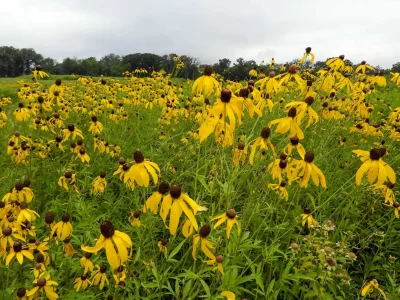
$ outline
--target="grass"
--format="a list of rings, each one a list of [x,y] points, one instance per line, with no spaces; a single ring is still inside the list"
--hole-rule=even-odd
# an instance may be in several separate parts
[[[166,87],[159,81],[150,89],[158,92],[142,91],[137,105],[124,104],[127,118],[116,123],[108,118],[110,109],[105,109],[99,120],[105,127],[100,136],[110,143],[119,145],[123,151],[114,158],[94,151],[93,135],[89,133],[90,115],[72,109],[64,124],[72,123],[83,132],[86,151],[91,158],[90,163],[81,163],[69,149],[69,142],[64,143],[65,152],[53,151],[46,160],[30,157],[26,165],[12,163],[6,152],[6,143],[16,129],[23,135],[44,141],[52,140],[59,131],[49,132],[35,130],[31,125],[33,121],[17,122],[11,112],[18,106],[18,79],[0,79],[0,96],[12,97],[13,102],[6,110],[10,119],[0,131],[2,148],[0,157],[1,183],[0,194],[5,195],[16,182],[30,178],[35,197],[29,207],[39,213],[40,217],[33,223],[38,239],[43,240],[49,233],[43,222],[46,211],[53,211],[58,222],[65,211],[70,214],[73,231],[71,242],[76,252],[72,257],[63,255],[62,243],[51,242],[49,252],[51,263],[48,267],[52,279],[59,283],[58,292],[62,299],[102,299],[112,296],[117,299],[222,299],[221,291],[233,291],[238,299],[361,299],[360,292],[368,280],[376,279],[390,299],[400,299],[398,272],[399,222],[394,216],[393,208],[383,205],[383,197],[364,180],[361,186],[355,185],[355,173],[362,163],[351,151],[355,149],[369,150],[384,139],[388,154],[384,159],[398,173],[400,165],[400,148],[396,140],[388,138],[388,131],[382,138],[348,131],[355,123],[353,116],[342,120],[324,119],[304,130],[305,138],[300,144],[315,153],[315,163],[326,175],[327,189],[310,185],[303,190],[296,184],[288,186],[289,200],[285,201],[266,185],[275,182],[265,168],[274,158],[269,150],[264,156],[258,154],[253,166],[248,165],[248,159],[243,167],[235,168],[232,163],[232,147],[222,148],[212,136],[200,145],[188,132],[195,133],[199,126],[193,116],[172,118],[170,122],[163,122],[161,107],[146,109],[144,104],[150,99],[156,100]],[[226,238],[224,226],[212,230],[208,238],[215,244],[215,254],[224,255],[224,277],[205,263],[206,256],[200,252],[196,261],[192,257],[192,237],[185,239],[178,228],[178,235],[171,236],[159,215],[141,214],[141,227],[131,227],[129,216],[132,211],[141,210],[145,201],[158,187],[153,182],[149,188],[138,187],[131,191],[112,174],[118,167],[119,155],[130,161],[137,149],[161,167],[161,181],[180,184],[184,192],[209,210],[196,215],[199,226],[216,223],[210,219],[231,208],[235,208],[242,232],[239,236],[234,229],[230,239]],[[98,287],[91,287],[86,291],[74,292],[74,279],[83,274],[78,260],[84,255],[80,245],[93,245],[100,234],[99,225],[102,220],[111,220],[117,229],[128,234],[134,243],[132,257],[125,265],[127,272],[126,287],[117,287],[109,266],[107,272],[110,283],[102,294]],[[5,299],[12,299],[19,287],[33,288],[33,262],[26,260],[21,266],[15,260],[8,266],[0,264],[0,289],[5,291]],[[89,89],[72,81],[63,80],[63,85],[72,86],[66,94],[72,99],[72,108],[78,103],[89,106],[84,93],[94,94],[96,99],[113,99],[115,105],[126,97],[133,101],[138,93],[127,88],[117,88],[109,78],[106,86],[114,87],[110,94],[93,85]],[[242,124],[235,132],[235,140],[244,135],[247,142],[253,140],[270,121],[285,116],[283,105],[299,96],[294,93],[285,97],[283,104],[279,108],[279,99],[275,99],[276,106],[271,113],[265,110],[262,118],[249,118],[246,112]],[[366,95],[367,102],[374,106],[370,119],[370,125],[386,119],[392,108],[400,106],[400,88],[389,83],[387,88],[378,89],[379,93]],[[57,185],[57,181],[68,169],[76,173],[79,193],[65,191]],[[106,172],[107,187],[103,195],[95,196],[90,193],[92,181],[101,172]],[[301,215],[305,207],[310,208],[312,215],[323,227],[309,230],[301,226]],[[270,139],[279,155],[288,143],[287,136],[273,132]],[[180,82],[185,87],[179,99],[181,108],[191,94],[190,83]],[[103,249],[98,255],[92,257],[93,264],[108,265]],[[168,238],[168,254],[160,253],[157,242]],[[328,220],[334,221],[335,229],[331,231],[322,229]],[[120,77],[121,86],[140,87]],[[322,101],[318,99],[313,105],[315,110],[320,111]],[[48,88],[53,82],[43,81],[43,88]],[[358,257],[353,261],[348,257],[350,251]],[[339,142],[344,136],[346,140],[342,146]],[[51,117],[51,112],[42,115]]]

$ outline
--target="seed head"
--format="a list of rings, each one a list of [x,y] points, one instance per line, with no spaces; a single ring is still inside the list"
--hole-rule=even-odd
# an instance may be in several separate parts
[[[65,178],[70,179],[72,176],[72,172],[70,171],[66,171],[64,175]]]
[[[158,192],[163,195],[165,195],[170,189],[170,187],[168,183],[167,182],[163,182],[159,185],[158,190]]]
[[[225,103],[229,103],[231,99],[232,94],[230,90],[225,88],[221,91],[221,101]]]
[[[239,142],[237,147],[239,151],[240,150],[244,150],[245,146],[243,143]]]
[[[134,154],[134,159],[136,163],[141,163],[144,161],[144,157],[142,153],[143,152],[137,151]]]
[[[62,220],[64,223],[69,222],[70,218],[70,215],[66,212],[65,212],[62,217]]]
[[[211,226],[207,224],[203,226],[200,229],[199,233],[200,237],[205,238],[210,234],[211,230]]]
[[[297,70],[296,65],[293,64],[289,66],[288,71],[290,74],[296,74],[297,71],[295,70]]]
[[[230,219],[234,219],[236,217],[236,213],[234,209],[230,209],[226,212],[226,216]]]
[[[23,288],[19,288],[17,292],[17,296],[20,298],[23,298],[26,294],[26,289],[22,287]]]
[[[311,53],[311,47],[307,47],[305,50],[307,54]]]
[[[40,278],[37,282],[37,286],[40,287],[40,288],[45,286],[47,281],[46,280],[45,278]]]
[[[22,250],[22,243],[20,242],[14,242],[13,246],[13,250],[16,252],[21,252]]]
[[[304,215],[305,214],[311,214],[311,210],[308,208],[303,208]]]
[[[109,221],[106,220],[102,222],[100,226],[101,233],[105,238],[109,238],[113,236],[115,232],[115,228],[113,224]]]
[[[213,72],[213,68],[212,67],[208,65],[208,66],[205,67],[203,74],[207,76],[211,76]]]
[[[221,263],[225,260],[224,259],[223,255],[217,255],[216,257],[216,261],[217,263]]]
[[[12,229],[9,227],[5,227],[4,229],[3,227],[2,234],[5,236],[10,236],[12,232]]]
[[[299,144],[299,139],[297,136],[295,137],[290,138],[290,141],[293,146],[295,146]]]
[[[293,107],[289,109],[288,113],[288,117],[294,118],[296,115],[297,111],[295,107]]]
[[[22,191],[24,187],[22,182],[17,182],[15,186],[15,189],[18,191]]]
[[[275,75],[276,75],[274,71],[271,71],[269,74],[270,79],[271,78],[275,77]]]
[[[375,149],[377,148],[370,150],[370,159],[373,160],[380,160],[378,159],[382,156],[380,156],[380,152],[379,149]]]
[[[304,161],[309,162],[307,163],[312,163],[315,157],[313,152],[311,151],[307,151],[305,154]]]
[[[310,96],[306,98],[305,101],[309,107],[310,106],[312,105],[314,101],[314,97]]]
[[[268,127],[264,127],[261,132],[261,136],[262,138],[267,139],[270,135],[271,129]]]
[[[182,192],[181,186],[178,184],[173,184],[170,188],[170,194],[173,199],[177,199],[181,196]]]
[[[54,213],[52,212],[47,212],[45,216],[45,223],[49,225],[53,223],[55,219]]]

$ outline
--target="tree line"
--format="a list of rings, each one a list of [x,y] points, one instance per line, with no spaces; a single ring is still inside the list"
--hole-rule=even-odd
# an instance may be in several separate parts
[[[31,48],[24,48],[20,49],[9,46],[4,46],[0,48],[0,77],[15,77],[23,75],[31,74],[36,65],[41,65],[43,70],[51,74],[57,75],[62,74],[72,74],[88,76],[122,76],[122,73],[126,71],[132,72],[139,68],[144,69],[149,72],[163,70],[169,73],[174,71],[175,77],[194,79],[201,75],[201,71],[205,65],[202,65],[199,59],[186,55],[180,55],[179,58],[184,63],[184,67],[179,70],[174,69],[176,64],[173,58],[178,55],[173,53],[161,56],[149,53],[137,53],[125,55],[109,54],[99,59],[92,57],[81,59],[68,57],[59,62],[52,58],[43,56]],[[213,65],[214,71],[224,76],[225,79],[234,80],[243,80],[248,78],[250,69],[256,69],[260,72],[268,73],[270,68],[266,65],[261,65],[253,60],[246,60],[239,58],[234,62],[226,58],[223,58]],[[393,72],[400,72],[400,62],[394,64],[391,70]],[[319,61],[314,64],[314,68],[319,69],[325,65],[323,61]],[[289,65],[297,60],[285,63]],[[276,65],[277,68],[281,65]]]

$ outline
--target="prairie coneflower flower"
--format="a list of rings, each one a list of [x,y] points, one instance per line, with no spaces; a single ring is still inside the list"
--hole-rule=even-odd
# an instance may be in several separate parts
[[[36,258],[36,263],[33,271],[34,275],[35,278],[39,278],[40,274],[41,274],[46,271],[45,260],[45,256],[41,253],[39,253]]]
[[[86,288],[87,290],[88,286],[92,284],[90,280],[89,280],[87,275],[85,274],[84,274],[79,277],[75,279],[74,284],[74,288],[76,289],[76,293],[77,292],[81,289],[85,290]]]
[[[279,191],[279,196],[287,201],[289,196],[287,191],[286,188],[286,183],[283,179],[280,183],[281,184],[268,184],[268,188],[272,189],[273,190]]]
[[[132,241],[128,235],[115,229],[114,225],[109,221],[103,221],[100,226],[101,234],[94,247],[87,247],[82,245],[82,250],[86,252],[92,253],[96,253],[104,248],[106,252],[107,259],[112,268],[112,269],[116,269],[127,261],[129,257],[128,253],[128,249],[132,247]]]
[[[193,238],[193,244],[192,255],[194,260],[198,259],[197,258],[197,252],[199,242],[200,244],[201,249],[206,256],[211,259],[215,259],[215,258],[214,254],[209,250],[214,248],[213,244],[209,241],[208,242],[207,238],[211,231],[211,226],[207,224],[200,228],[199,234],[194,235]]]
[[[182,213],[184,213],[189,220],[196,231],[198,230],[198,224],[195,218],[195,214],[199,211],[206,211],[207,208],[199,205],[192,199],[186,194],[183,194],[180,184],[175,184],[170,187],[170,194],[163,198],[160,211],[160,215],[165,224],[168,215],[170,216],[169,221],[169,230],[171,235],[175,235],[177,230]]]
[[[352,152],[361,158],[360,159],[363,163],[356,173],[356,185],[360,185],[362,178],[365,173],[369,183],[374,183],[376,180],[376,185],[379,186],[383,184],[388,178],[390,182],[395,183],[396,179],[394,171],[388,164],[384,162],[381,158],[386,152],[386,148],[380,148],[378,149],[372,149],[370,152],[361,150],[353,150]]]
[[[105,188],[107,184],[107,182],[105,178],[106,177],[106,173],[105,172],[101,172],[100,175],[95,178],[92,183],[92,193],[97,195],[100,194],[104,193]]]
[[[326,65],[330,67],[332,69],[336,71],[338,71],[342,70],[345,66],[344,60],[345,56],[343,55],[338,56],[340,57],[335,57],[327,60]]]
[[[258,149],[261,150],[267,150],[270,148],[275,158],[276,155],[273,144],[270,142],[269,138],[271,131],[269,127],[266,127],[262,129],[260,136],[254,142],[252,146],[251,152],[249,157],[249,161],[250,165],[253,165],[254,161],[254,157]],[[247,151],[246,147],[249,147],[247,146],[246,146],[244,151]]]
[[[319,116],[311,106],[312,105],[314,101],[314,97],[310,96],[306,98],[304,102],[300,101],[293,101],[289,103],[284,107],[286,108],[290,108],[295,107],[297,111],[296,118],[298,124],[300,124],[303,118],[307,115],[308,115],[308,122],[306,126],[307,129],[312,123],[317,123],[319,120]]]
[[[359,66],[355,69],[355,72],[358,73],[365,74],[367,70],[367,69],[372,71],[376,70],[373,67],[366,63],[366,61],[362,61]]]
[[[289,131],[289,138],[295,137],[297,136],[300,140],[304,139],[304,135],[296,120],[297,111],[295,107],[291,107],[288,112],[288,116],[286,117],[274,120],[269,123],[269,126],[276,124],[278,124],[278,125],[275,130],[275,132],[277,132],[281,134],[284,134]]]
[[[99,122],[96,116],[92,116],[91,121],[92,121],[90,126],[89,128],[89,132],[91,132],[93,134],[100,134],[103,130],[104,127],[103,127],[102,123]]]
[[[213,70],[211,66],[206,66],[204,70],[203,76],[202,76],[195,80],[195,81],[192,88],[192,92],[197,94],[199,93],[203,93],[204,91],[204,95],[207,96],[211,95],[214,91],[216,94],[220,88],[219,83],[214,77],[212,77]]]
[[[310,51],[312,50],[311,47],[307,47],[305,50],[305,52],[303,56],[298,62],[298,64],[302,64],[306,59],[309,55],[311,58],[310,60],[311,62],[313,64],[315,60],[315,55]]]
[[[300,215],[302,219],[301,223],[303,227],[307,224],[307,226],[309,229],[314,227],[317,226],[318,226],[318,222],[311,216],[311,211],[309,208],[305,208],[303,209],[304,213]]]
[[[19,288],[17,291],[17,298],[15,299],[20,300],[27,300],[26,296],[27,292],[30,292],[24,288]]]
[[[243,165],[245,162],[246,161],[247,149],[245,149],[245,145],[244,144],[240,142],[234,150],[233,161],[234,166],[238,168],[238,167],[243,166]]]
[[[50,275],[47,273],[43,273],[36,279],[32,282],[35,284],[35,287],[26,294],[27,297],[31,297],[28,299],[33,299],[35,295],[36,296],[38,297],[39,293],[45,294],[46,297],[50,300],[58,299],[59,297],[55,291],[54,285],[55,286],[59,285],[58,284],[57,282],[50,280]]]
[[[63,176],[60,177],[58,181],[58,185],[61,187],[65,188],[67,191],[75,189],[76,191],[76,184],[75,186],[76,180],[76,175],[69,171],[66,171]]]
[[[164,239],[160,241],[158,241],[157,245],[160,250],[160,252],[165,253],[169,252],[168,251],[167,247],[166,246],[169,240],[168,239]]]
[[[63,129],[64,136],[64,140],[68,140],[70,136],[72,136],[72,140],[75,140],[77,136],[81,138],[82,139],[84,139],[82,132],[82,131],[77,128],[72,124],[68,124],[67,128],[65,129]]]
[[[30,188],[30,180],[28,179],[23,182],[17,182],[11,193],[10,198],[12,200],[18,201],[20,203],[24,202],[29,203],[32,201],[34,194],[32,190]]]
[[[393,190],[395,184],[389,181],[388,183],[383,185],[377,186],[379,185],[374,185],[374,190],[379,189],[384,197],[385,197],[385,203],[389,203],[391,206],[395,201],[395,196]]]
[[[396,218],[399,219],[400,215],[399,217],[400,203],[398,202],[392,202],[394,203],[388,206],[392,206],[394,209],[394,213]]]
[[[51,235],[57,234],[56,235],[59,239],[63,241],[71,236],[73,230],[72,226],[70,222],[70,216],[68,213],[64,213],[62,217],[62,220],[59,222],[53,227]]]
[[[121,266],[116,269],[114,274],[113,275],[114,279],[116,283],[117,284],[118,284],[122,281],[123,283],[126,279],[127,275],[127,271],[125,267],[121,265]]]
[[[66,239],[63,242],[63,250],[66,257],[70,256],[72,257],[74,255],[75,251],[71,243],[70,242],[70,237]]]
[[[304,160],[297,161],[292,163],[296,166],[294,171],[301,179],[300,187],[307,187],[310,179],[311,178],[314,184],[317,186],[321,185],[323,188],[327,188],[325,177],[321,170],[313,163],[315,157],[313,151],[307,151],[304,156]]]
[[[160,173],[160,169],[157,164],[148,160],[144,158],[143,153],[137,150],[134,154],[135,165],[134,163],[127,172],[124,177],[124,182],[127,182],[129,180],[136,183],[139,186],[143,186],[148,187],[150,182],[149,172],[153,180],[156,185],[158,182],[158,177],[157,173]]]
[[[46,77],[50,77],[49,76],[46,72],[42,71],[42,67],[39,65],[37,65],[33,71],[33,75],[36,81],[38,78],[38,77],[42,78]]]
[[[88,271],[93,272],[94,266],[90,259],[91,258],[93,254],[88,252],[80,259],[80,264],[81,266],[84,270],[83,274],[87,274]]]
[[[154,215],[158,213],[158,208],[159,204],[165,195],[166,195],[170,188],[168,183],[166,182],[162,182],[159,186],[157,191],[152,194],[146,201],[144,206],[143,207],[143,212],[151,211]]]
[[[2,231],[0,235],[0,245],[2,249],[6,249],[7,247],[7,243],[9,246],[13,246],[14,242],[14,239],[18,240],[25,241],[25,238],[19,234],[19,230],[18,230],[15,228],[7,227],[3,227]]]
[[[214,225],[214,229],[215,229],[221,225],[226,221],[226,235],[228,239],[230,238],[230,234],[232,229],[235,224],[237,228],[238,235],[240,235],[240,227],[238,222],[236,213],[234,209],[230,209],[225,213],[220,215],[210,220],[218,220],[216,224]]]
[[[379,284],[377,280],[375,279],[373,279],[367,283],[362,289],[361,292],[361,296],[365,296],[368,294],[372,293],[375,290],[373,289],[377,289],[381,295],[382,295],[385,300],[387,299],[386,295],[382,289],[380,287],[379,289]]]
[[[282,176],[285,172],[289,180],[289,185],[294,179],[294,175],[292,171],[292,167],[290,163],[290,160],[285,153],[281,153],[280,157],[269,164],[267,169],[271,174],[273,179],[277,179],[280,183],[283,179]]]
[[[131,221],[131,225],[134,227],[140,227],[141,225],[140,219],[139,218],[142,213],[139,209],[138,211],[135,211],[131,213],[130,217]]]
[[[79,158],[80,159],[82,163],[89,163],[90,159],[89,155],[87,154],[85,149],[82,147],[78,152],[76,157],[75,159]]]
[[[20,209],[20,211],[17,218],[17,222],[20,223],[24,222],[25,221],[31,222],[35,220],[39,215],[39,214],[34,211],[27,208],[27,204],[26,202],[22,202],[19,207]]]
[[[214,271],[218,269],[222,276],[224,276],[224,270],[222,264],[224,260],[224,257],[222,255],[219,255],[215,256],[215,259],[212,259],[205,262],[209,265],[214,265],[214,264],[218,265],[216,266],[212,269]]]
[[[26,108],[24,108],[24,104],[23,103],[19,103],[19,105],[17,109],[15,110],[13,114],[15,115],[17,121],[25,121],[29,119],[30,115],[30,113],[28,109]]]
[[[106,275],[107,267],[104,265],[101,266],[97,265],[96,266],[97,269],[92,273],[91,278],[92,283],[90,284],[93,285],[98,286],[99,284],[99,288],[102,290],[103,289],[105,284],[109,285],[109,282]]]
[[[22,243],[20,242],[14,242],[13,246],[11,248],[9,253],[6,258],[6,265],[8,266],[11,261],[15,256],[19,263],[20,264],[22,265],[24,257],[25,257],[30,260],[33,260],[34,258],[32,253],[27,250],[27,248],[23,247]]]
[[[304,147],[300,144],[300,141],[298,137],[294,137],[290,138],[290,144],[289,144],[285,147],[283,151],[286,155],[291,156],[292,156],[293,150],[296,149],[301,158],[304,159],[305,151]]]
[[[300,89],[303,89],[306,85],[305,81],[301,78],[299,74],[297,74],[297,69],[296,65],[290,65],[287,72],[288,73],[282,74],[282,77],[279,82],[280,86],[285,85],[287,85],[293,78],[295,81],[298,85]]]

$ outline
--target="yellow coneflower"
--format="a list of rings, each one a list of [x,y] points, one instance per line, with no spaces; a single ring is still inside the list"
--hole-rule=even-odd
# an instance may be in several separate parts
[[[17,240],[25,241],[25,238],[19,234],[19,230],[17,228],[5,227],[7,226],[3,227],[2,231],[0,235],[0,245],[2,249],[6,249],[7,247],[7,243],[9,246],[13,246],[14,242],[15,242],[14,239]]]
[[[92,281],[91,285],[100,286],[98,287],[102,290],[104,288],[105,284],[109,285],[109,282],[106,275],[107,267],[104,265],[101,266],[97,265],[96,266],[97,269],[92,273],[91,277],[91,281]]]
[[[385,300],[387,299],[386,295],[382,289],[380,287],[379,289],[379,284],[377,280],[376,279],[372,279],[362,288],[361,292],[361,296],[365,296],[368,294],[372,293],[375,290],[373,289],[377,289],[381,295],[382,295]]]
[[[45,256],[41,253],[39,253],[36,258],[36,263],[33,271],[34,275],[35,278],[39,278],[40,274],[44,273],[46,271],[45,262]]]
[[[192,87],[192,92],[197,94],[200,93],[204,93],[205,97],[210,95],[214,92],[217,93],[220,88],[218,81],[213,77],[212,76],[213,70],[211,66],[206,66],[204,70],[203,76],[202,76],[195,80],[195,81]]]
[[[285,153],[281,153],[280,157],[272,162],[268,165],[267,170],[271,173],[272,177],[272,179],[277,179],[280,183],[283,179],[282,178],[282,174],[286,174],[289,180],[289,185],[295,178],[292,170],[292,166],[290,162],[290,159]]]
[[[58,185],[61,187],[65,188],[67,191],[72,190],[76,190],[77,188],[75,182],[76,184],[76,174],[74,174],[70,171],[66,171],[63,176],[60,177],[58,181]]]
[[[228,239],[230,238],[230,234],[232,229],[235,224],[237,228],[238,235],[240,235],[241,230],[238,222],[236,213],[234,209],[229,209],[227,212],[216,217],[211,219],[211,221],[214,220],[218,220],[216,224],[214,225],[214,229],[218,228],[221,225],[226,221],[226,235]]]
[[[309,208],[305,208],[303,209],[304,213],[300,215],[302,219],[301,223],[303,227],[307,224],[307,226],[309,229],[318,226],[318,222],[311,216],[311,211]]]
[[[141,225],[140,218],[139,220],[141,213],[142,215],[142,211],[138,210],[139,211],[135,211],[130,214],[131,224],[134,227],[140,227]]]
[[[93,254],[88,252],[80,259],[80,264],[81,266],[84,270],[83,274],[87,274],[88,271],[93,272],[94,266],[90,259],[91,258]]]
[[[19,263],[20,264],[22,265],[24,257],[25,257],[30,260],[33,260],[34,258],[31,252],[28,251],[27,248],[23,247],[22,243],[20,242],[14,242],[13,246],[11,248],[9,253],[6,258],[6,265],[8,266],[11,261],[15,256]]]
[[[295,168],[294,173],[301,178],[300,187],[307,187],[310,179],[311,178],[314,184],[317,186],[321,185],[323,188],[327,188],[325,177],[321,170],[313,163],[315,156],[312,151],[307,151],[304,156],[303,160],[293,162],[294,168]]]
[[[30,113],[28,109],[26,108],[24,108],[24,104],[23,103],[19,103],[18,107],[14,112],[13,114],[15,115],[17,121],[25,121],[29,119],[30,117]]]
[[[245,150],[245,146],[244,144],[240,142],[234,150],[233,161],[234,166],[238,168],[238,167],[243,166],[246,160],[247,151],[247,147]]]
[[[90,159],[89,155],[87,154],[85,149],[83,148],[81,148],[77,154],[76,159],[78,158],[80,159],[82,163],[89,163]]]
[[[72,225],[70,222],[70,216],[69,214],[65,212],[62,217],[62,220],[55,225],[52,230],[51,235],[57,234],[56,235],[61,241],[63,241],[71,236],[73,230]]]
[[[48,242],[39,240],[34,238],[30,239],[29,238],[28,244],[29,250],[34,254],[38,252],[43,255],[46,256],[49,249],[48,244]]]
[[[388,178],[390,182],[395,183],[396,179],[394,171],[390,166],[381,159],[386,152],[386,148],[380,148],[378,149],[374,148],[370,152],[361,150],[353,150],[352,152],[361,158],[360,159],[363,163],[356,173],[356,184],[360,186],[362,178],[365,173],[369,183],[374,183],[376,180],[376,185],[381,186]]]
[[[31,222],[35,220],[39,215],[39,214],[34,211],[27,208],[27,204],[26,202],[22,202],[20,205],[20,211],[17,218],[17,222],[21,223],[25,221]]]
[[[208,209],[206,207],[198,205],[197,203],[186,194],[183,194],[180,184],[173,184],[170,188],[170,194],[163,198],[160,211],[160,215],[165,224],[168,215],[170,215],[169,224],[169,230],[171,235],[175,235],[177,230],[182,213],[183,212],[190,221],[194,229],[198,230],[198,224],[195,218],[195,214],[199,211],[205,211]]]
[[[311,106],[314,102],[314,97],[310,96],[306,98],[304,102],[300,101],[293,101],[289,103],[284,107],[287,108],[292,108],[292,107],[296,108],[297,112],[296,117],[297,123],[300,124],[303,118],[307,115],[309,118],[306,128],[308,128],[312,123],[316,123],[319,121],[319,117],[317,113],[313,110]]]
[[[50,274],[46,273],[43,273],[36,279],[32,282],[35,284],[35,287],[26,294],[27,297],[31,297],[28,299],[32,299],[36,296],[37,297],[39,296],[39,292],[43,294],[50,300],[58,299],[59,297],[55,291],[54,285],[55,286],[59,285],[58,284],[57,282],[50,280]]]
[[[355,72],[358,73],[365,74],[367,70],[367,69],[372,71],[376,70],[373,67],[366,63],[366,61],[362,61],[358,67],[356,68]]]
[[[84,139],[82,132],[82,131],[75,127],[74,124],[68,124],[67,128],[65,129],[63,129],[64,136],[64,140],[68,140],[70,136],[72,136],[72,140],[74,140],[78,137],[81,137],[79,138]]]
[[[310,60],[312,64],[314,63],[315,59],[315,55],[311,52],[312,48],[311,47],[307,47],[305,50],[305,52],[302,58],[299,60],[298,64],[302,64],[306,59],[309,55],[311,58]]]
[[[145,213],[148,211],[152,212],[153,214],[157,214],[158,212],[158,208],[159,204],[165,195],[166,195],[170,188],[168,183],[166,182],[162,182],[159,186],[157,191],[152,194],[146,201],[143,207],[143,212]]]
[[[295,81],[298,85],[300,89],[303,89],[305,86],[306,85],[304,80],[301,78],[299,74],[297,74],[297,69],[296,65],[290,65],[287,72],[288,73],[282,74],[282,77],[279,82],[280,86],[285,85],[287,85],[293,78]]]
[[[393,190],[393,189],[395,186],[395,184],[389,181],[386,184],[382,185],[374,185],[374,190],[379,189],[384,197],[385,197],[385,203],[389,203],[392,206],[395,201],[395,196]]]
[[[49,77],[49,76],[46,72],[42,71],[42,67],[39,65],[37,65],[33,71],[33,75],[36,81],[37,80],[39,76],[41,79],[45,77]]]
[[[89,132],[91,132],[93,134],[100,134],[103,130],[104,128],[102,124],[98,121],[96,116],[92,116],[91,120],[92,120],[91,124],[89,128]]]
[[[335,57],[327,60],[326,65],[333,69],[333,70],[338,71],[342,70],[345,66],[344,60],[345,56],[343,55],[338,56],[340,57]]]
[[[214,265],[214,264],[218,265],[216,266],[212,269],[213,271],[218,270],[222,274],[220,275],[224,276],[224,270],[222,264],[224,260],[224,257],[221,255],[216,255],[215,258],[207,261],[205,262],[209,265]]]
[[[101,172],[100,175],[95,178],[92,183],[92,193],[97,195],[100,194],[104,193],[105,188],[107,184],[107,182],[105,178],[106,177],[106,173],[105,172]]]
[[[161,252],[166,254],[168,251],[167,246],[166,246],[169,240],[168,239],[165,239],[158,241],[157,245],[160,250],[160,252]]]
[[[214,248],[213,244],[207,239],[207,238],[211,231],[211,226],[207,224],[203,226],[200,229],[199,233],[193,236],[193,242],[192,255],[194,260],[198,259],[197,258],[197,255],[198,245],[200,242],[200,247],[203,252],[207,257],[211,259],[215,259],[215,258],[214,254],[209,250]]]
[[[127,182],[129,180],[136,183],[138,186],[142,186],[149,187],[150,182],[149,172],[155,184],[157,184],[159,178],[157,173],[160,173],[160,169],[156,163],[152,162],[147,159],[145,159],[141,151],[135,151],[134,156],[135,164],[132,165],[126,173],[124,177],[124,182]]]
[[[94,247],[87,247],[82,245],[81,247],[83,251],[91,253],[96,253],[104,248],[106,252],[107,259],[112,268],[112,269],[116,269],[127,261],[129,257],[128,253],[128,249],[132,248],[132,241],[128,235],[115,229],[114,225],[109,221],[103,221],[100,226],[101,234]]]
[[[56,224],[55,219],[54,213],[52,212],[46,212],[44,220],[45,220],[45,223],[46,227],[50,228],[52,230]]]
[[[296,120],[297,111],[295,107],[291,107],[288,112],[288,116],[286,117],[274,120],[269,123],[269,126],[276,124],[278,124],[278,125],[275,130],[275,132],[277,132],[281,134],[283,134],[289,131],[289,138],[298,136],[299,140],[304,139],[304,135]]]
[[[273,144],[270,142],[269,138],[271,131],[272,130],[268,127],[264,127],[261,132],[260,137],[257,138],[254,142],[252,146],[251,152],[249,157],[249,161],[250,165],[253,165],[254,161],[254,159],[257,149],[262,150],[267,150],[270,148],[275,158],[276,155]],[[243,151],[247,151],[247,147],[250,145],[247,145]]]
[[[70,242],[70,237],[66,239],[63,242],[63,250],[66,257],[70,256],[72,257],[74,255],[75,251],[71,243]]]
[[[86,290],[84,289],[87,289],[89,285],[92,285],[91,281],[89,280],[87,275],[85,274],[84,274],[79,277],[75,279],[74,283],[74,287],[76,290],[77,293],[80,289]]]
[[[294,149],[296,149],[301,158],[304,158],[305,152],[305,150],[303,146],[301,145],[298,137],[294,137],[290,138],[290,144],[289,144],[285,147],[283,151],[286,155],[291,156],[293,152]]]
[[[283,179],[279,184],[268,184],[268,188],[272,189],[273,190],[279,191],[279,196],[287,201],[289,196],[286,187],[286,183]]]

